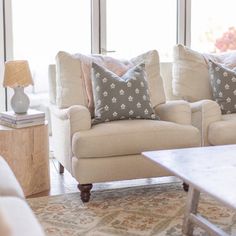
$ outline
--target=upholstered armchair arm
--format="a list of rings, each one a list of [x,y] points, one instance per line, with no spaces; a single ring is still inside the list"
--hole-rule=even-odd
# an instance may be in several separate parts
[[[159,105],[154,108],[156,113],[160,118],[161,120],[173,122],[180,124],[186,125],[190,125],[191,123],[191,109],[189,103],[183,100],[174,100],[172,101],[167,101],[166,103],[162,104]]]
[[[198,128],[201,134],[202,146],[206,146],[210,144],[208,140],[208,128],[211,123],[217,121],[221,120],[221,111],[219,106],[215,101],[209,100],[201,100],[201,101],[190,103],[192,114],[192,125]]]
[[[62,120],[70,120],[71,132],[73,134],[78,131],[85,130],[87,130],[91,128],[91,116],[89,111],[87,108],[87,107],[80,105],[74,105],[70,107],[65,109],[59,109],[59,108],[55,106],[51,106],[51,112],[58,118]]]
[[[89,110],[85,106],[79,105],[75,105],[65,109],[60,109],[54,105],[50,106],[52,125],[52,134],[54,149],[54,157],[71,173],[72,169],[71,168],[71,158],[73,157],[72,148],[72,138],[75,133],[83,130],[87,130],[91,128],[91,116]]]

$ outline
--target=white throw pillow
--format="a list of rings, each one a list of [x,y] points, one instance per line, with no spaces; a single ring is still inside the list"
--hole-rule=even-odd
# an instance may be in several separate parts
[[[202,54],[184,46],[179,44],[174,47],[173,62],[173,78],[172,82],[174,95],[181,97],[181,98],[190,102],[193,102],[204,99],[212,99],[212,95],[211,91],[210,80],[208,69],[208,66],[204,57]]]
[[[88,102],[86,98],[86,92],[85,87],[83,83],[81,64],[80,60],[75,56],[70,54],[62,51],[57,54],[56,59],[56,83],[57,81],[56,90],[56,102],[59,108],[65,108],[74,105],[82,105],[87,106]]]
[[[215,62],[219,63],[230,69],[234,69],[236,66],[236,51],[225,52],[221,53],[200,53],[180,44],[174,46],[172,75],[173,75],[172,85],[173,87],[173,94],[181,98],[190,102],[198,101],[204,99],[213,99],[212,91],[210,83],[210,79],[208,61],[211,60]]]
[[[160,68],[159,55],[157,51],[155,50],[151,50],[132,59],[131,58],[131,62],[132,62],[136,65],[142,62],[145,62],[145,68],[147,75],[147,80],[150,93],[150,99],[153,106],[154,107],[160,104],[165,103],[166,99],[164,89],[163,82],[160,73]]]

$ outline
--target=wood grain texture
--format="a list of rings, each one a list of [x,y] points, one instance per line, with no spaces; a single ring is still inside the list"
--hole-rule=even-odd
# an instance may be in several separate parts
[[[50,188],[49,165],[49,150],[48,129],[47,124],[42,125],[18,129],[9,128],[4,126],[0,126],[0,155],[7,161],[9,165],[12,169],[18,180],[23,189],[25,195],[27,196],[47,190]]]

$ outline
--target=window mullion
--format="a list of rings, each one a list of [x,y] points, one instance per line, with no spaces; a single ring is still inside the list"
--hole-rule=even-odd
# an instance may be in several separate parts
[[[12,11],[11,0],[3,0],[5,4],[4,3],[5,10],[4,8],[5,15],[4,13],[5,19],[4,18],[5,26],[5,54],[6,52],[5,59],[8,60],[12,60],[13,58],[13,34],[12,29],[13,31],[12,22]]]
[[[185,10],[186,4],[185,6],[186,0],[178,0],[177,3],[177,43],[181,44],[185,44],[186,40],[184,39],[186,39],[185,16]]]
[[[91,52],[94,53],[99,53],[101,52],[100,39],[100,0],[91,0],[91,37],[92,35],[91,44]]]
[[[100,51],[102,54],[106,54],[107,50],[106,33],[107,33],[106,24],[106,19],[107,21],[106,14],[107,16],[106,7],[106,0],[100,0]]]
[[[1,13],[1,16],[2,20],[0,26],[0,36],[1,40],[0,51],[1,58],[0,59],[1,63],[0,66],[2,69],[1,71],[3,72],[4,66],[5,61],[14,59],[13,58],[13,44],[12,23],[12,15],[11,0],[2,0],[0,1],[1,5],[0,9]],[[12,91],[5,89],[6,90],[1,90],[0,93],[1,101],[5,101],[5,103],[2,102],[0,105],[1,110],[8,110],[10,98]],[[3,77],[3,73],[2,73],[0,75],[0,83],[2,84]]]
[[[186,31],[185,31],[186,33],[185,40],[186,38],[185,45],[189,47],[191,46],[191,0],[186,0],[186,15],[185,19],[186,23],[185,22]]]
[[[178,10],[177,19],[177,43],[183,44],[189,46],[190,46],[191,40],[191,0],[178,0],[177,5],[177,12]]]
[[[3,76],[4,66],[5,56],[4,41],[4,12],[3,8],[4,8],[3,0],[0,0],[0,19],[1,17],[0,24],[0,84],[2,84],[3,80]],[[6,109],[5,104],[5,91],[1,85],[0,94],[0,108],[1,110],[5,110]]]

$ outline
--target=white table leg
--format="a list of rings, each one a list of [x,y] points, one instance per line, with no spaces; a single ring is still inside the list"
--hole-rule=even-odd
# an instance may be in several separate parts
[[[200,195],[200,192],[199,191],[195,189],[190,185],[187,197],[186,209],[184,218],[183,229],[183,233],[188,236],[192,236],[193,234],[194,225],[193,224],[190,219],[190,215],[192,214],[196,214],[197,213],[197,209]]]

